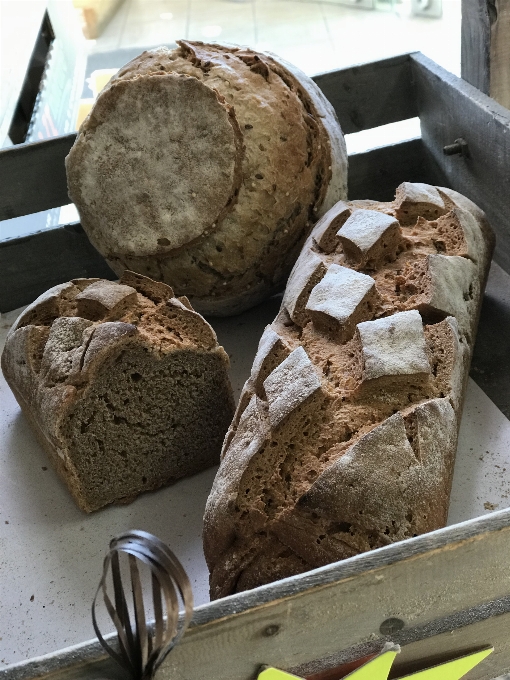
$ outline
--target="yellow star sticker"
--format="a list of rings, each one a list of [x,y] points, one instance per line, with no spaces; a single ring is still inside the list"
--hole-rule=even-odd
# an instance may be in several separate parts
[[[459,680],[491,653],[494,648],[489,648],[456,659],[452,661],[409,675],[404,676],[400,680]],[[343,680],[387,680],[394,660],[399,648],[394,647],[382,653],[347,676]],[[258,680],[303,680],[297,676],[273,668],[268,668],[258,675]]]

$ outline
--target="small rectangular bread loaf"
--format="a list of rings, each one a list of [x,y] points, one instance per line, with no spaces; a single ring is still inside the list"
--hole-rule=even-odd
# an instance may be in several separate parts
[[[316,224],[290,276],[278,317],[264,332],[232,424],[225,438],[222,461],[206,506],[204,544],[213,598],[226,596],[444,526],[447,517],[459,423],[480,306],[494,244],[493,234],[480,208],[453,190],[406,182],[398,188],[394,202],[356,201],[338,204]]]
[[[88,513],[111,503],[127,503],[144,491],[155,489],[218,463],[223,439],[234,412],[234,400],[228,376],[229,360],[210,325],[192,309],[186,298],[175,298],[170,286],[127,271],[119,283],[96,279],[79,279],[56,286],[42,295],[22,313],[9,332],[1,362],[3,373],[21,408],[80,508]]]

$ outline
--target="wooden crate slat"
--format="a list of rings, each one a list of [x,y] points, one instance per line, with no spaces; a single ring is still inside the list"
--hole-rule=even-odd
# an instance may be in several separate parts
[[[505,107],[510,107],[510,0],[500,0],[496,3],[492,0],[462,0],[461,70],[462,78],[493,98]]]
[[[314,79],[336,110],[344,135],[415,117],[418,115],[412,82],[409,53],[386,59],[315,76]]]
[[[92,247],[80,224],[74,224],[54,229],[40,232],[26,237],[0,242],[0,312],[6,312],[28,304],[50,287],[74,278],[86,277],[117,278],[101,255]]]
[[[467,540],[453,541],[447,546],[380,568],[376,567],[377,553],[372,554],[374,567],[353,578],[347,578],[325,585],[319,570],[308,578],[310,588],[299,594],[278,598],[278,587],[274,591],[275,600],[239,615],[224,618],[208,627],[192,629],[167,659],[156,676],[156,680],[196,680],[204,676],[214,680],[252,680],[259,664],[268,664],[287,669],[295,669],[306,663],[345,649],[363,642],[382,645],[378,628],[385,619],[394,616],[400,618],[419,635],[425,625],[455,612],[464,611],[467,618],[459,617],[456,628],[474,622],[465,608],[508,595],[510,580],[505,563],[508,557],[509,528]],[[280,626],[277,640],[263,634],[269,625]],[[479,675],[473,673],[473,678],[491,678],[481,670]],[[223,605],[226,611],[229,604],[227,597]],[[508,656],[504,665],[510,665]]]
[[[404,181],[421,182],[435,185],[444,183],[446,179],[422,142],[421,137],[396,144],[374,149],[364,153],[350,155],[349,160],[348,195],[350,200],[369,198],[373,200],[390,201],[394,199],[396,187]]]
[[[39,142],[11,147],[0,151],[0,220],[9,219],[69,204],[64,160],[74,142],[76,135],[71,134]]]
[[[82,276],[114,278],[114,275],[100,254],[93,248],[80,225],[76,224],[43,231],[26,237],[0,242],[0,312],[5,312],[30,303],[40,294],[53,285]],[[417,181],[437,181],[437,175],[432,172],[427,153],[421,142],[417,139],[351,156],[349,174],[349,194],[351,198],[371,198],[391,201],[397,184],[411,178]]]
[[[495,259],[506,271],[510,271],[510,112],[468,83],[448,72],[421,54],[411,56],[417,94],[423,142],[442,169],[450,186],[470,198],[484,210],[497,236]],[[443,151],[444,146],[452,143],[458,138],[466,139],[470,157],[460,155],[446,156]]]
[[[462,23],[461,46],[461,72],[462,78],[484,93],[489,95],[490,85],[490,42],[491,24],[487,0],[462,0]]]

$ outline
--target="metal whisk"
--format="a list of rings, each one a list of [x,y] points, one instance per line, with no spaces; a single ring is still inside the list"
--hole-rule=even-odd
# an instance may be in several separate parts
[[[92,618],[95,631],[100,643],[110,656],[136,680],[147,680],[152,677],[160,664],[183,635],[191,620],[193,613],[193,596],[190,582],[184,569],[170,549],[156,537],[144,531],[132,530],[112,539],[109,552],[104,560],[103,573],[92,606]],[[119,653],[106,642],[99,629],[96,618],[96,604],[101,592],[106,609],[117,630],[119,646]],[[146,565],[150,571],[154,624],[148,623],[143,594],[139,563]],[[121,553],[126,555],[130,581],[125,585],[121,571]],[[107,579],[110,565],[114,597],[114,604],[107,593]],[[179,620],[179,594],[184,607],[184,617]],[[128,597],[132,598],[132,617],[128,605]],[[126,595],[126,585],[131,592],[131,596]]]

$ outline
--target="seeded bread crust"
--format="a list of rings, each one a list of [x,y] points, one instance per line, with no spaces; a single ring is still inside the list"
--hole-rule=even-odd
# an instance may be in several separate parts
[[[206,506],[204,522],[204,549],[210,572],[211,598],[219,598],[444,526],[447,516],[459,423],[480,307],[494,244],[494,237],[482,211],[466,198],[448,189],[406,182],[398,188],[394,202],[357,201],[337,204],[315,225],[290,276],[279,315],[262,336],[250,378],[243,389],[237,411],[225,439],[221,464]]]
[[[126,268],[171,284],[178,295],[186,295],[199,312],[222,316],[241,312],[282,288],[306,237],[317,218],[346,196],[347,160],[344,139],[333,109],[314,82],[294,67],[271,55],[242,48],[181,41],[177,50],[161,48],[143,53],[124,67],[99,96],[66,161],[69,195],[79,210],[82,224],[92,242],[119,275]]]
[[[77,279],[50,289],[24,311],[9,331],[1,361],[3,373],[19,404],[53,463],[81,509],[90,512],[109,504],[130,502],[141,492],[154,489],[218,463],[223,438],[234,411],[233,395],[228,376],[228,358],[211,327],[191,306],[186,297],[176,298],[170,286],[127,271],[119,283],[96,279]]]

